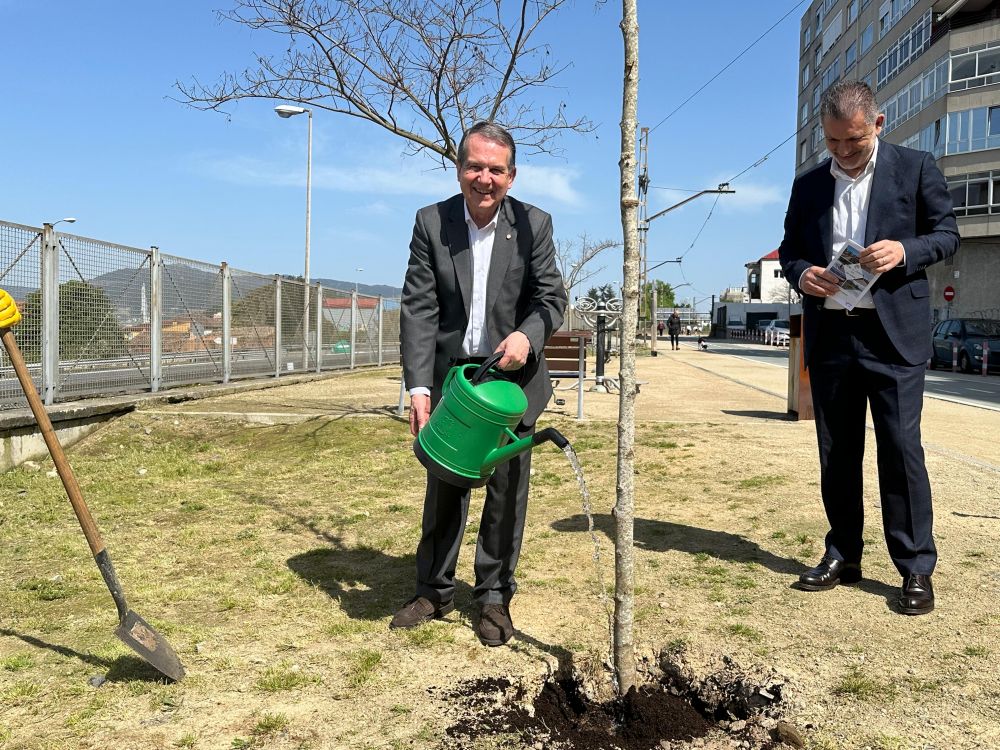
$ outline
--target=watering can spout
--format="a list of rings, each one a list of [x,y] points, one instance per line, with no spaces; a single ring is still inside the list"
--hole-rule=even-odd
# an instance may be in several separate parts
[[[542,430],[524,438],[518,439],[492,451],[487,456],[483,465],[484,470],[490,471],[500,464],[526,451],[530,450],[543,442],[550,441],[562,450],[570,443],[560,432],[553,428],[546,428]]]

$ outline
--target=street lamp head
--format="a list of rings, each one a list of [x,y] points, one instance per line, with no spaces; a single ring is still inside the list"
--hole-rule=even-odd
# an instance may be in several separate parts
[[[303,107],[291,105],[278,105],[274,107],[274,111],[281,117],[286,119],[293,116],[310,112],[310,110]]]
[[[77,219],[74,217],[66,217],[54,222],[43,222],[50,226],[54,226],[60,223],[75,223]]]

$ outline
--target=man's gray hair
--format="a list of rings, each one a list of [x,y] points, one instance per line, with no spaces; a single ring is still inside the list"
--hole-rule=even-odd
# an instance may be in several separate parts
[[[507,166],[509,170],[513,170],[515,166],[516,147],[513,137],[506,129],[490,121],[480,121],[471,126],[463,135],[458,147],[457,154],[458,167],[463,167],[468,155],[467,141],[471,135],[479,135],[489,140],[497,142],[509,149],[510,155]]]
[[[870,125],[874,124],[879,113],[878,106],[872,89],[862,81],[841,81],[831,86],[823,93],[820,104],[820,116],[821,122],[827,119],[840,120],[849,120],[859,111],[863,114],[866,124]]]

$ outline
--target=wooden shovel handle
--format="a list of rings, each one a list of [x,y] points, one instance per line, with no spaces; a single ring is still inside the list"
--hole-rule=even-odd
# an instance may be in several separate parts
[[[77,481],[30,375],[11,328],[3,328],[2,333],[2,340],[33,414],[41,430],[43,437],[79,522],[92,552],[95,557],[105,550],[104,542],[84,500]]]

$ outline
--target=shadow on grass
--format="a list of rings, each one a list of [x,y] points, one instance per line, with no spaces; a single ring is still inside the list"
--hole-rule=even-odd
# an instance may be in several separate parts
[[[787,421],[796,421],[795,417],[786,412],[780,411],[750,410],[737,410],[723,409],[722,412],[728,415],[742,417]]]
[[[415,585],[415,553],[397,558],[374,548],[363,546],[348,549],[335,539],[332,547],[317,548],[292,557],[287,562],[289,568],[308,583],[317,586],[335,600],[350,619],[376,620],[391,616],[413,596]],[[471,599],[471,587],[466,583],[456,580],[456,601],[465,603]]]
[[[635,543],[638,548],[650,551],[661,551],[674,550],[691,554],[704,553],[722,560],[745,563],[757,563],[776,573],[796,576],[808,568],[794,559],[779,556],[736,534],[705,529],[671,522],[636,518],[634,530]],[[557,531],[583,532],[587,530],[587,520],[585,515],[577,514],[568,518],[555,521],[550,526]],[[613,540],[614,532],[614,520],[610,514],[594,514],[594,527]]]
[[[5,628],[0,628],[0,636],[16,638],[33,647],[52,651],[66,658],[80,661],[106,671],[105,678],[108,682],[128,682],[132,681],[155,682],[168,682],[167,678],[154,667],[138,657],[130,655],[122,655],[112,660],[77,651],[68,647],[51,643],[35,637]]]

